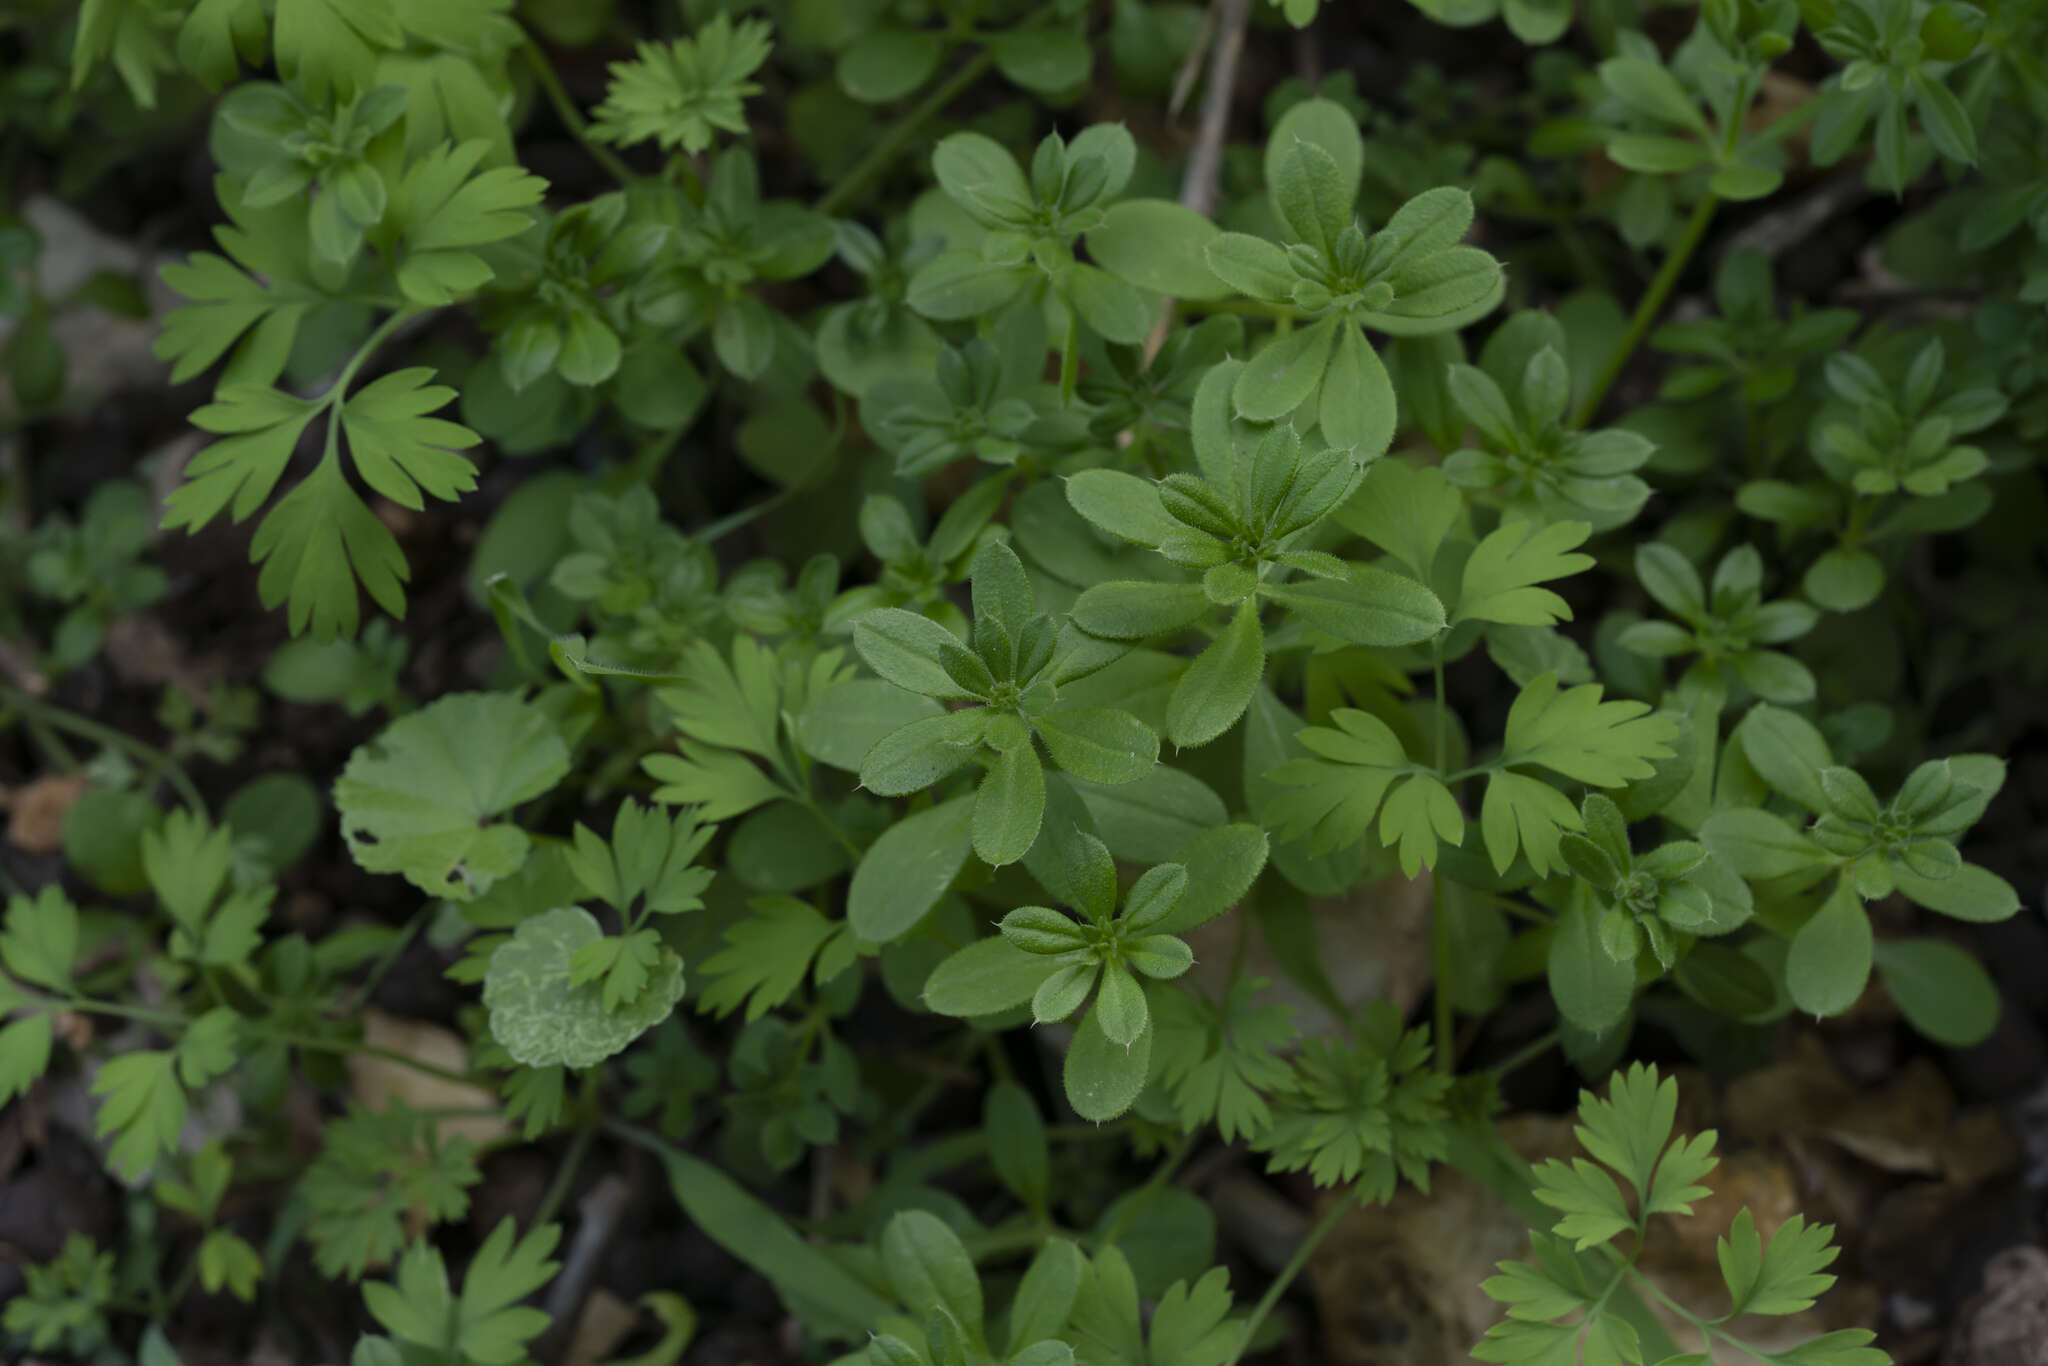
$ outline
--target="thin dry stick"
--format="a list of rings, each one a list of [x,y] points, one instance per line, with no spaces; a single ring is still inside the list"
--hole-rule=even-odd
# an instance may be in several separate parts
[[[579,1223],[563,1259],[564,1267],[548,1290],[545,1306],[553,1325],[532,1353],[536,1360],[550,1359],[560,1345],[565,1348],[606,1254],[634,1199],[634,1184],[615,1173],[606,1173],[578,1203]]]
[[[1179,203],[1207,217],[1212,214],[1216,204],[1223,150],[1252,0],[1215,0],[1210,15],[1211,42],[1205,92],[1196,138],[1185,170]],[[1170,332],[1175,301],[1165,299],[1160,317],[1145,345],[1147,363],[1158,353]]]
[[[1236,71],[1242,54],[1251,0],[1216,0],[1216,31],[1198,133],[1183,180],[1181,204],[1207,216],[1215,207],[1224,144],[1235,86]]]

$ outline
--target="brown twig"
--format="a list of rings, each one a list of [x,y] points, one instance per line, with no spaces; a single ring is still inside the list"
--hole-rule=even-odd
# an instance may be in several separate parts
[[[606,1173],[578,1203],[579,1224],[563,1258],[563,1267],[548,1291],[544,1307],[554,1324],[542,1341],[547,1351],[534,1350],[535,1359],[547,1359],[565,1347],[605,1256],[634,1198],[634,1183],[614,1173]]]
[[[1210,55],[1207,83],[1196,139],[1184,174],[1180,203],[1206,216],[1213,213],[1218,190],[1222,156],[1252,0],[1214,0],[1215,33]]]
[[[1185,168],[1179,203],[1205,216],[1212,216],[1217,199],[1222,157],[1252,0],[1214,0],[1209,17],[1209,60],[1204,97],[1196,137]],[[1148,363],[1159,352],[1171,330],[1175,301],[1165,299],[1160,318],[1146,341],[1145,356]]]

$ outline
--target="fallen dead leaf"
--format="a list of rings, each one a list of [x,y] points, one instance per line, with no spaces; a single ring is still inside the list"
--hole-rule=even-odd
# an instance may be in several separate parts
[[[1932,1060],[1917,1056],[1882,1089],[1859,1097],[1829,1122],[1816,1127],[1818,1133],[1871,1165],[1896,1173],[1932,1176],[1942,1172],[1944,1141],[1958,1105],[1953,1091]]]
[[[51,854],[61,848],[63,820],[70,807],[86,789],[88,781],[84,775],[48,774],[33,780],[12,794],[8,836],[10,842],[27,853],[39,855]]]
[[[370,1109],[381,1109],[392,1097],[415,1109],[496,1111],[498,1102],[485,1088],[437,1077],[389,1058],[351,1053],[348,1063],[354,1098]],[[468,1067],[467,1047],[459,1036],[436,1025],[393,1018],[371,1007],[362,1012],[365,1043],[445,1070],[462,1071]],[[513,1130],[496,1113],[440,1117],[436,1123],[441,1137],[460,1136],[481,1147],[510,1138]]]
[[[592,1366],[609,1358],[632,1332],[639,1318],[638,1310],[607,1290],[597,1287],[585,1299],[573,1333],[564,1351],[565,1366]]]
[[[1337,997],[1349,1008],[1384,997],[1405,1017],[1423,997],[1428,983],[1431,900],[1428,880],[1392,878],[1341,897],[1312,900],[1309,904],[1321,965]],[[1268,979],[1272,984],[1255,998],[1264,1003],[1283,1003],[1293,1008],[1304,1039],[1334,1034],[1342,1024],[1326,1006],[1290,977],[1262,932],[1249,934],[1239,976]],[[1243,905],[1187,934],[1196,959],[1189,976],[1201,989],[1220,996],[1233,979],[1233,960],[1241,916],[1251,913]]]
[[[1850,1251],[1836,1269],[1843,1279],[1812,1310],[1785,1318],[1744,1320],[1734,1330],[1766,1351],[1783,1350],[1826,1331],[1875,1325],[1880,1307],[1879,1291],[1853,1272],[1885,1201],[1914,1193],[1892,1211],[1895,1216],[1956,1208],[1951,1196],[1969,1191],[1960,1181],[1913,1182],[1894,1191],[1898,1176],[1927,1170],[2010,1171],[2018,1150],[2013,1137],[1984,1129],[1998,1117],[1958,1116],[1946,1085],[1909,1067],[1881,1091],[1863,1097],[1835,1070],[1818,1041],[1802,1037],[1787,1061],[1720,1086],[1699,1069],[1679,1068],[1681,1133],[1720,1130],[1719,1164],[1691,1218],[1656,1220],[1637,1265],[1658,1289],[1692,1308],[1712,1314],[1727,1303],[1715,1245],[1745,1209],[1767,1240],[1796,1212],[1815,1222],[1839,1222]],[[1454,1170],[1439,1168],[1428,1197],[1403,1188],[1386,1207],[1358,1211],[1338,1226],[1310,1266],[1333,1366],[1426,1366],[1467,1359],[1470,1347],[1500,1315],[1502,1308],[1478,1290],[1498,1262],[1525,1254],[1528,1227],[1510,1207]],[[1520,1115],[1501,1122],[1503,1139],[1530,1162],[1579,1154],[1570,1116]],[[1658,1310],[1682,1351],[1701,1350],[1688,1324]],[[1898,1216],[1896,1227],[1918,1227],[1926,1241],[1925,1223]]]
[[[95,1029],[92,1017],[86,1013],[70,1010],[59,1010],[52,1017],[55,1035],[72,1051],[82,1054],[89,1048],[95,1037]]]
[[[1498,1263],[1526,1253],[1528,1226],[1514,1210],[1485,1187],[1447,1166],[1433,1171],[1429,1196],[1403,1185],[1386,1206],[1359,1207],[1337,1225],[1310,1263],[1310,1271],[1331,1366],[1434,1366],[1468,1359],[1469,1349],[1500,1316],[1502,1308],[1479,1289]],[[1562,1157],[1577,1150],[1569,1118],[1526,1114],[1502,1121],[1501,1135],[1526,1158]]]
[[[1855,1089],[1836,1072],[1819,1040],[1809,1033],[1798,1036],[1791,1057],[1736,1078],[1728,1084],[1722,1098],[1721,1130],[1728,1138],[1763,1144],[1783,1136],[1811,1131],[1847,1109],[1856,1099]]]
[[[1979,1106],[1959,1113],[1940,1139],[1941,1168],[1946,1181],[1972,1187],[2018,1168],[2024,1155],[2021,1140],[2005,1117],[1993,1106]]]

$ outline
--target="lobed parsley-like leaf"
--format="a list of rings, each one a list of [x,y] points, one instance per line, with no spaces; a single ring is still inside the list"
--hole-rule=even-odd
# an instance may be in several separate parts
[[[174,1049],[131,1052],[108,1060],[101,1066],[89,1090],[102,1099],[95,1123],[97,1136],[112,1138],[108,1161],[115,1170],[132,1179],[149,1169],[160,1155],[175,1152],[188,1109],[187,1090],[200,1088],[233,1068],[240,1057],[237,1044],[238,1018],[233,1011],[221,1006],[190,1022]]]
[[[1838,1278],[1824,1271],[1840,1253],[1832,1242],[1833,1226],[1807,1223],[1797,1213],[1782,1223],[1765,1247],[1760,1239],[1750,1210],[1744,1209],[1735,1217],[1727,1237],[1717,1240],[1716,1250],[1722,1274],[1731,1296],[1731,1317],[1747,1313],[1787,1316],[1808,1309]]]
[[[274,884],[264,883],[234,889],[222,900],[234,859],[234,832],[225,825],[210,829],[203,818],[181,808],[169,814],[161,825],[142,834],[142,864],[160,903],[176,926],[169,944],[172,955],[209,966],[225,966],[245,962],[262,945],[261,929],[276,891]]]
[[[1677,1084],[1672,1078],[1659,1078],[1654,1068],[1638,1062],[1612,1078],[1606,1099],[1582,1090],[1575,1136],[1590,1154],[1612,1168],[1640,1194],[1648,1189],[1675,1122],[1677,1107]]]
[[[172,363],[172,382],[190,380],[234,349],[225,379],[265,387],[281,374],[305,317],[330,297],[316,276],[308,255],[307,236],[289,204],[252,208],[243,202],[237,181],[217,176],[214,191],[230,221],[215,228],[213,234],[227,256],[200,251],[161,270],[162,281],[188,301],[169,313],[154,344],[155,355]]]
[[[1536,1168],[1536,1198],[1562,1214],[1553,1229],[1558,1236],[1574,1240],[1579,1251],[1608,1240],[1627,1229],[1639,1229],[1654,1213],[1691,1214],[1691,1202],[1710,1193],[1699,1181],[1715,1168],[1712,1130],[1689,1139],[1670,1139],[1677,1107],[1677,1083],[1638,1062],[1614,1077],[1606,1098],[1582,1091],[1576,1135],[1584,1149],[1635,1191],[1636,1211],[1632,1214],[1619,1186],[1606,1171],[1582,1158],[1546,1161]]]
[[[747,1020],[753,1021],[792,997],[816,958],[816,980],[828,981],[851,962],[852,942],[843,924],[835,925],[807,903],[788,896],[767,896],[749,900],[749,914],[725,930],[725,947],[702,963],[700,970],[707,981],[699,999],[703,1008],[723,1016],[745,1004]]]
[[[1579,830],[1584,822],[1568,798],[1544,781],[1502,769],[1490,776],[1481,811],[1481,832],[1496,870],[1504,873],[1520,851],[1526,852],[1530,865],[1540,877],[1564,866],[1560,845],[1565,832]]]
[[[559,1066],[516,1068],[502,1085],[501,1093],[506,1120],[520,1123],[523,1137],[531,1141],[553,1129],[567,1113],[566,1070]]]
[[[29,1091],[47,1070],[53,1046],[53,1030],[49,1013],[34,1013],[12,1021],[0,1029],[0,1106]],[[6,978],[0,978],[0,1012],[5,1012],[14,1005]]]
[[[1598,1293],[1587,1283],[1584,1268],[1562,1241],[1540,1231],[1530,1232],[1530,1262],[1500,1262],[1500,1275],[1485,1282],[1482,1289],[1492,1298],[1507,1306],[1508,1320],[1539,1323],[1559,1318],[1585,1308]],[[1501,1360],[1514,1358],[1490,1357],[1477,1353],[1484,1360]]]
[[[744,100],[762,89],[750,76],[766,61],[771,49],[769,23],[750,19],[736,25],[722,12],[688,38],[677,38],[664,45],[644,41],[638,46],[636,60],[611,64],[611,84],[604,102],[593,111],[590,134],[600,141],[623,144],[654,140],[665,150],[679,148],[693,155],[707,150],[718,130],[745,135]]]
[[[483,1366],[510,1366],[524,1358],[524,1346],[549,1326],[549,1317],[541,1310],[518,1303],[550,1280],[560,1264],[547,1259],[559,1240],[560,1227],[546,1224],[515,1240],[514,1222],[508,1215],[485,1240],[468,1267],[460,1293],[453,1292],[441,1253],[424,1240],[414,1242],[398,1265],[395,1282],[373,1282],[364,1287],[364,1304],[384,1328],[399,1340],[455,1360],[475,1362]]]
[[[1590,535],[1590,525],[1582,522],[1556,522],[1543,525],[1520,521],[1504,524],[1480,541],[1465,564],[1452,622],[1486,621],[1512,625],[1546,626],[1573,617],[1568,604],[1554,592],[1534,585],[1581,572],[1595,563],[1590,555],[1570,552]]]
[[[6,1303],[1,1325],[11,1337],[25,1340],[33,1350],[47,1351],[60,1345],[88,1350],[105,1345],[108,1334],[106,1315],[115,1297],[115,1253],[100,1251],[89,1237],[69,1232],[57,1257],[46,1264],[22,1266],[23,1289]]]
[[[347,94],[363,88],[373,77],[378,52],[402,46],[405,35],[399,21],[397,0],[278,0],[272,20],[272,47],[279,72],[297,83],[313,100],[325,100],[330,93]]]
[[[701,639],[687,646],[680,673],[688,681],[658,692],[657,699],[673,714],[678,729],[689,739],[730,750],[737,750],[772,759],[779,754],[781,684],[773,655],[750,635],[734,638],[730,660],[714,645]]]
[[[207,1292],[216,1294],[225,1290],[246,1304],[252,1302],[263,1273],[263,1260],[247,1241],[228,1229],[216,1228],[208,1231],[200,1244],[197,1254],[199,1283]]]
[[[1226,1142],[1261,1136],[1271,1123],[1271,1111],[1267,1097],[1287,1084],[1292,1071],[1280,1052],[1293,1044],[1298,1032],[1291,1007],[1279,1003],[1256,1004],[1253,998],[1271,984],[1265,979],[1241,979],[1230,986],[1222,1003],[1209,1003],[1182,991],[1160,991],[1151,1004],[1156,1025],[1155,1067],[1173,1102],[1183,1129],[1194,1130],[1213,1121]]]
[[[309,477],[278,502],[260,524],[251,542],[250,558],[264,565],[258,579],[259,598],[268,610],[287,605],[290,630],[323,640],[354,633],[360,621],[357,583],[383,611],[395,617],[405,613],[404,583],[410,572],[395,536],[350,487],[337,460],[323,460]]]
[[[1316,757],[1291,759],[1266,773],[1267,779],[1286,789],[1270,798],[1263,815],[1284,839],[1308,839],[1311,853],[1321,853],[1355,844],[1369,829],[1392,782],[1414,767],[1394,731],[1371,713],[1341,707],[1330,714],[1335,728],[1313,727],[1298,732],[1299,742]]]
[[[569,983],[574,988],[596,980],[602,983],[601,999],[606,1010],[614,1012],[638,1000],[665,962],[661,938],[654,930],[641,930],[621,936],[600,938],[577,949],[569,959]]]
[[[491,144],[482,138],[442,145],[408,167],[391,197],[385,220],[399,228],[405,248],[395,268],[400,293],[417,304],[443,306],[475,292],[494,277],[493,268],[471,249],[518,235],[534,221],[529,210],[542,201],[547,182],[517,166],[493,166],[478,172],[477,167],[491,154]]]
[[[371,1265],[387,1262],[425,1225],[460,1219],[469,1207],[468,1190],[481,1179],[468,1139],[442,1133],[439,1123],[394,1099],[378,1112],[358,1106],[322,1127],[322,1150],[302,1175],[298,1189],[308,1209],[305,1231],[319,1269],[328,1276],[358,1279]]]
[[[187,1112],[187,1099],[177,1077],[177,1058],[169,1051],[153,1050],[128,1053],[108,1060],[92,1081],[91,1093],[102,1098],[95,1125],[98,1136],[113,1138],[108,1161],[115,1170],[132,1179],[150,1168],[159,1155],[174,1152]]]
[[[423,493],[450,502],[476,486],[475,464],[455,452],[477,445],[481,438],[461,424],[426,416],[456,399],[455,389],[429,383],[435,372],[429,367],[414,367],[388,373],[348,395],[341,405],[341,425],[355,470],[371,489],[401,506],[417,510],[424,506]]]
[[[1445,1158],[1450,1120],[1444,1104],[1452,1079],[1428,1067],[1430,1048],[1427,1028],[1405,1030],[1391,1006],[1380,1000],[1367,1009],[1355,1042],[1311,1041],[1296,1058],[1294,1084],[1274,1101],[1274,1123],[1259,1146],[1270,1150],[1270,1171],[1308,1170],[1318,1186],[1358,1181],[1362,1197],[1382,1201],[1391,1198],[1398,1176],[1427,1190],[1430,1163]]]
[[[1636,1224],[1619,1187],[1605,1170],[1582,1158],[1573,1158],[1569,1164],[1559,1159],[1549,1159],[1534,1168],[1538,1181],[1534,1197],[1561,1214],[1552,1231],[1559,1237],[1573,1240],[1577,1251],[1605,1242]]]
[[[1630,700],[1602,701],[1603,687],[1594,683],[1560,691],[1554,671],[1534,678],[1512,704],[1505,724],[1502,765],[1537,764],[1568,778],[1601,787],[1614,787],[1653,775],[1655,760],[1672,758],[1678,727],[1674,717],[1652,713],[1648,703]]]
[[[672,915],[702,907],[702,893],[714,877],[714,870],[694,863],[716,832],[715,826],[702,826],[686,811],[668,815],[629,799],[616,812],[609,844],[579,822],[571,846],[565,853],[569,868],[589,895],[602,899],[625,914],[643,904],[648,912]]]
[[[1414,878],[1423,867],[1435,868],[1439,841],[1455,846],[1463,844],[1466,821],[1454,795],[1437,777],[1428,773],[1415,773],[1391,789],[1381,811],[1378,835],[1384,845],[1396,849],[1404,876]]]
[[[656,802],[693,806],[705,821],[723,822],[788,794],[742,752],[717,748],[678,737],[676,754],[655,753],[642,760],[642,769],[659,784],[651,795]]]
[[[183,482],[165,499],[165,529],[199,529],[229,507],[234,521],[244,521],[270,498],[308,425],[322,408],[318,403],[287,395],[265,384],[223,383],[216,391],[214,401],[194,411],[190,419],[195,426],[223,437],[195,455],[186,465]]]
[[[19,893],[8,900],[3,932],[0,932],[0,961],[10,973],[28,983],[68,994],[71,989],[71,974],[78,950],[78,912],[57,884],[51,882],[32,899]]]

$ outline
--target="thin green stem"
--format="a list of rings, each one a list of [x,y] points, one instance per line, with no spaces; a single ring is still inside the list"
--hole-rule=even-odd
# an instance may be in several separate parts
[[[409,320],[425,310],[415,306],[408,306],[390,315],[367,335],[320,401],[327,409],[327,432],[321,468],[339,460],[343,411],[349,391],[359,370],[384,343]]]
[[[1445,676],[1443,652],[1443,639],[1440,634],[1432,643],[1432,668],[1435,699],[1433,764],[1439,775],[1443,773],[1447,757],[1447,703],[1445,695]]]
[[[1431,934],[1433,1029],[1434,1039],[1433,1058],[1437,1072],[1449,1076],[1456,1068],[1455,1025],[1455,1009],[1449,988],[1449,970],[1453,949],[1443,887],[1439,873],[1431,872],[1432,914]]]
[[[253,1040],[271,1042],[308,1051],[379,1058],[446,1081],[472,1085],[482,1084],[476,1073],[453,1070],[420,1060],[393,1049],[279,1029],[244,1019],[239,1026],[244,1036]],[[176,1012],[80,997],[51,998],[49,1004],[80,1012],[137,1020],[168,1030],[188,1028],[192,1020]]]
[[[1499,1076],[1505,1076],[1519,1069],[1556,1046],[1560,1038],[1559,1030],[1552,1029],[1487,1069]]]
[[[760,502],[735,512],[693,533],[691,538],[707,544],[717,541],[782,506],[791,496],[791,490],[783,489]]]
[[[50,1004],[78,1012],[106,1015],[152,1024],[167,1028],[184,1028],[189,1022],[186,1017],[175,1012],[113,1002],[103,1002],[81,997],[52,998]]]
[[[1100,1235],[1099,1244],[1106,1246],[1113,1243],[1157,1196],[1192,1153],[1197,1135],[1191,1133],[1180,1136],[1168,1151],[1143,1187],[1126,1201],[1114,1220]]]
[[[1356,1191],[1352,1190],[1335,1199],[1306,1235],[1245,1321],[1239,1342],[1222,1366],[1236,1366],[1248,1349],[1256,1333],[1291,1283],[1300,1273],[1318,1248],[1357,1201]]]
[[[1782,141],[1814,118],[1826,102],[1809,99],[1802,102],[1753,135],[1751,141],[1761,143],[1771,143]]]
[[[175,1306],[182,1304],[200,1275],[200,1265],[197,1246],[188,1257],[164,1298],[164,1307],[166,1311]],[[167,1311],[162,1317],[168,1317]]]
[[[1851,497],[1851,505],[1847,522],[1841,536],[1841,543],[1844,547],[1852,549],[1859,547],[1867,530],[1870,519],[1877,506],[1877,500],[1869,495],[1854,493]]]
[[[376,1057],[446,1081],[470,1085],[482,1085],[482,1078],[476,1073],[449,1069],[425,1062],[396,1050],[367,1044],[273,1029],[263,1026],[251,1026],[244,1022],[244,1031],[251,1037],[298,1048],[304,1051],[324,1052],[337,1055]]]
[[[1624,335],[1574,416],[1574,424],[1582,428],[1592,419],[1610,389],[1661,312],[1678,280],[1703,239],[1719,202],[1718,196],[1709,193],[1699,202],[1684,229],[1680,240],[1666,258],[1637,307]]]
[[[66,773],[77,773],[83,766],[53,727],[39,717],[23,716],[23,722],[37,746],[51,762]]]
[[[986,47],[891,126],[850,170],[843,175],[816,204],[818,212],[833,216],[848,206],[866,187],[890,165],[919,130],[992,69],[995,60]]]
[[[125,749],[147,768],[168,781],[192,810],[205,817],[209,809],[197,788],[180,764],[167,752],[116,729],[38,699],[10,685],[0,684],[0,699],[20,714],[32,729],[38,725],[68,732],[110,748]],[[76,769],[76,762],[63,763],[70,753],[59,743],[52,757],[60,760],[60,766]]]
[[[1438,874],[1431,872],[1431,953],[1434,1050],[1433,1057],[1436,1070],[1447,1077],[1455,1071],[1455,1012],[1448,986],[1453,948],[1444,887]],[[1433,766],[1440,775],[1447,763],[1447,705],[1442,634],[1432,640],[1432,669],[1435,701]]]
[[[1079,358],[1079,333],[1078,314],[1070,301],[1068,307],[1068,325],[1061,357],[1059,389],[1062,406],[1072,405],[1077,387]]]
[[[598,1131],[598,1124],[591,1120],[577,1126],[568,1149],[532,1220],[534,1226],[550,1223],[564,1204]]]
[[[653,487],[667,462],[679,444],[687,428],[679,427],[669,431],[658,433],[646,440],[624,469],[632,482]]]
[[[426,912],[424,908],[410,917],[393,941],[381,954],[360,986],[354,998],[359,1004],[368,1003],[377,988],[424,925]]]
[[[991,1073],[1000,1083],[1014,1082],[1014,1072],[1001,1041],[1002,1036],[996,1032],[991,1032],[983,1036],[981,1043]]]
[[[996,1260],[1026,1251],[1034,1251],[1043,1244],[1046,1238],[1057,1233],[1058,1229],[1049,1229],[1034,1221],[994,1229],[962,1241],[969,1254],[977,1264]]]
[[[1517,901],[1512,898],[1495,893],[1467,889],[1469,893],[1510,915],[1535,925],[1546,926],[1552,924],[1552,918],[1536,908]]]
[[[521,49],[542,91],[559,119],[596,163],[624,187],[630,188],[639,179],[610,149],[595,141],[589,132],[587,123],[537,43],[529,35],[521,45]]]
[[[415,305],[408,305],[391,314],[371,332],[359,346],[322,400],[332,405],[337,415],[358,371],[396,331],[414,317],[428,310]]]
[[[1719,1325],[1726,1319],[1710,1320],[1692,1311],[1661,1289],[1648,1277],[1637,1271],[1631,1266],[1622,1273],[1633,1289],[1647,1293],[1690,1324],[1706,1337],[1719,1339],[1739,1351],[1758,1361],[1768,1361],[1772,1359],[1769,1352],[1729,1332]]]
[[[1177,306],[1185,311],[1204,314],[1225,313],[1273,319],[1289,323],[1312,316],[1291,304],[1249,299],[1225,299],[1221,300],[1177,300]]]

